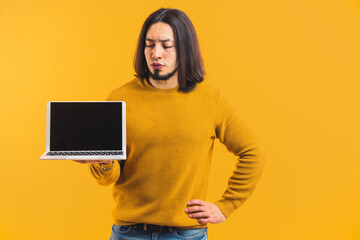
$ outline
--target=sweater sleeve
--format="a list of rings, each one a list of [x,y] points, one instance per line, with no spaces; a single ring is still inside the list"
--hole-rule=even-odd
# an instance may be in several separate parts
[[[259,179],[262,169],[264,158],[260,144],[256,138],[253,130],[244,118],[240,114],[234,105],[220,91],[218,94],[217,108],[215,124],[216,137],[225,145],[228,150],[238,157],[235,169],[229,179],[227,188],[223,194],[221,199],[215,202],[215,203],[226,217],[230,216],[232,212],[242,205],[245,201],[252,193]]]
[[[111,163],[101,165],[105,168],[111,168],[110,170],[106,171],[101,168],[99,164],[95,164],[89,163],[90,172],[97,182],[101,185],[106,186],[116,182],[118,179],[120,175],[120,166],[119,162],[115,160],[113,166],[111,167]]]

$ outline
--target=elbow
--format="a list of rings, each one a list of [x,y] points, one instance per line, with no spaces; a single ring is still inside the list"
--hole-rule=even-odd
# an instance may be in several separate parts
[[[257,147],[255,148],[251,148],[239,155],[239,160],[241,163],[240,165],[245,168],[252,169],[255,173],[256,171],[256,175],[261,174],[263,167],[265,163],[265,153],[263,149],[264,148]]]

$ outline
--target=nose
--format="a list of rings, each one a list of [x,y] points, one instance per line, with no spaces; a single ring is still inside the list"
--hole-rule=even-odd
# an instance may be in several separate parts
[[[159,44],[155,44],[154,48],[152,50],[152,58],[156,59],[160,59],[162,55],[162,50],[163,50],[161,45]]]

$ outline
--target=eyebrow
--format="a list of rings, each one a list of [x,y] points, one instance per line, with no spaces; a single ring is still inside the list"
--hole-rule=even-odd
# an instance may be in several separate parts
[[[169,39],[165,39],[163,40],[159,40],[159,42],[173,42],[173,40]],[[154,42],[154,40],[150,38],[146,38],[146,41]]]

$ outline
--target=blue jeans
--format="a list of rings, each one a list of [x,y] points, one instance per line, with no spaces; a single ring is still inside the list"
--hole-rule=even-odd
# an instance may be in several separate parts
[[[176,240],[180,239],[185,240],[207,240],[208,238],[207,232],[207,228],[186,229],[181,229],[172,227],[170,231],[153,232],[144,230],[140,228],[136,228],[132,225],[128,226],[122,226],[114,224],[113,223],[112,232],[109,240],[135,240],[139,239],[144,240]]]

